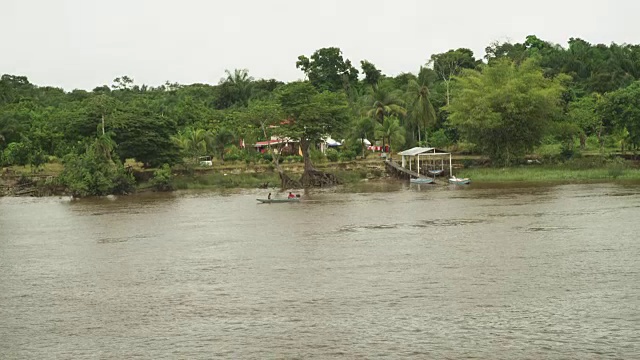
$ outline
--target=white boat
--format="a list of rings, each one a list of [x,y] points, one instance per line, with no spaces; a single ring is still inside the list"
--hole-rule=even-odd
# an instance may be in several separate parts
[[[449,177],[449,183],[459,185],[463,185],[470,184],[470,182],[471,182],[469,178],[458,178],[454,176],[453,175],[450,179]]]

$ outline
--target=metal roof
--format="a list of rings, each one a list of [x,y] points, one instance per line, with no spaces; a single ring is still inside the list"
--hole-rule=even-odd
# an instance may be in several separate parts
[[[414,148],[403,151],[399,153],[398,154],[398,155],[403,156],[414,156],[426,153],[432,153],[437,152],[437,149],[433,148],[418,147],[414,147]]]

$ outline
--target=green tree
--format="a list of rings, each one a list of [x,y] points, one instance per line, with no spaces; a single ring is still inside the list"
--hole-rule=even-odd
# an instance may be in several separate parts
[[[366,60],[361,60],[361,66],[362,70],[365,75],[364,82],[370,86],[374,89],[377,87],[379,82],[382,77],[381,71],[376,68],[374,64]]]
[[[626,130],[628,133],[628,139],[631,145],[637,148],[640,144],[640,81],[637,81],[629,86],[604,95],[602,102],[598,107],[598,111],[604,118],[609,119],[612,127],[620,132]]]
[[[434,71],[436,72],[440,80],[444,82],[446,87],[446,95],[447,105],[450,105],[450,96],[451,82],[455,76],[459,74],[464,69],[475,69],[481,62],[474,57],[473,51],[463,48],[455,50],[451,50],[445,53],[432,55],[430,62],[433,66]]]
[[[253,100],[249,105],[242,115],[243,122],[248,126],[259,130],[266,141],[269,139],[271,135],[269,131],[273,127],[280,123],[285,117],[280,104],[275,100]]]
[[[345,93],[333,93],[327,91],[320,93],[308,82],[293,82],[281,88],[279,94],[279,100],[284,113],[289,119],[288,123],[281,126],[283,134],[295,139],[300,139],[300,143],[304,161],[304,171],[301,181],[304,186],[319,186],[333,184],[338,180],[334,178],[316,170],[311,162],[310,153],[310,146],[329,134],[341,133],[349,126],[350,111]]]
[[[209,153],[214,151],[213,142],[213,134],[209,131],[203,129],[185,128],[172,137],[173,142],[181,148],[184,155],[190,159],[195,163],[197,163],[198,157],[207,155]]]
[[[384,143],[385,140],[387,140],[390,146],[390,152],[392,152],[394,148],[402,147],[405,143],[405,135],[406,130],[400,125],[400,120],[396,117],[386,117],[382,126],[377,128],[377,136],[382,138]]]
[[[134,189],[135,182],[132,174],[126,170],[121,162],[116,157],[115,161],[108,159],[99,147],[97,140],[88,146],[83,154],[68,154],[63,160],[64,168],[59,177],[60,182],[67,187],[68,191],[74,196],[78,197],[95,196],[101,196],[113,194],[126,194],[132,192]]]
[[[212,142],[214,151],[220,156],[222,163],[224,163],[225,149],[228,146],[233,144],[236,139],[236,135],[230,130],[225,128],[221,128],[213,134],[213,140]]]
[[[250,76],[247,69],[236,69],[232,72],[225,70],[226,76],[220,80],[218,87],[218,108],[221,109],[237,106],[243,107],[247,105],[253,93],[254,87],[254,78]]]
[[[403,106],[403,102],[398,92],[393,92],[381,88],[377,89],[367,96],[367,105],[366,114],[375,119],[382,125],[386,116],[402,116],[406,115],[406,110]]]
[[[378,121],[379,125],[384,125],[385,118],[389,116],[403,116],[407,114],[406,109],[402,106],[403,104],[399,92],[391,92],[381,87],[379,87],[372,92],[367,98],[367,102],[366,115]],[[385,140],[383,137],[383,148],[385,145]]]
[[[407,96],[410,107],[409,118],[411,119],[412,123],[416,125],[418,130],[418,141],[421,142],[421,129],[425,129],[425,142],[427,142],[427,129],[434,126],[436,122],[436,115],[435,110],[430,100],[430,91],[427,84],[428,82],[427,74],[422,67],[420,73],[425,74],[417,80],[410,80],[407,90]]]
[[[601,98],[601,96],[595,94],[583,97],[569,104],[568,111],[568,121],[580,128],[580,145],[583,150],[586,145],[586,138],[591,135],[595,135],[598,139],[599,144],[603,145],[602,137],[603,127],[603,120],[601,115],[596,110],[597,105]]]
[[[180,149],[171,139],[172,135],[176,133],[177,126],[175,121],[169,117],[163,116],[153,109],[150,102],[142,100],[133,100],[128,103],[128,107],[114,115],[113,124],[110,130],[115,134],[113,138],[117,145],[117,153],[121,160],[132,158],[144,163],[145,166],[156,167],[166,163],[171,165],[180,162]]]
[[[508,164],[523,156],[541,141],[547,130],[550,120],[558,117],[561,112],[561,96],[564,89],[560,78],[550,79],[544,77],[541,69],[533,59],[528,59],[518,66],[508,59],[501,59],[483,67],[481,71],[468,70],[463,72],[458,79],[460,88],[449,107],[450,114],[449,121],[458,128],[464,138],[475,144],[497,164]]]
[[[25,166],[29,164],[30,149],[30,145],[26,140],[21,142],[13,142],[8,144],[4,151],[4,161],[6,165],[10,165]]]
[[[128,90],[132,89],[134,83],[133,79],[125,75],[125,76],[114,78],[112,88],[115,90]]]
[[[318,49],[309,59],[303,55],[299,56],[295,66],[304,72],[313,86],[320,91],[335,91],[344,90],[348,92],[353,85],[357,83],[358,79],[358,70],[352,66],[350,60],[345,60],[340,49],[335,47]]]
[[[363,158],[366,156],[366,145],[364,142],[364,140],[369,138],[374,139],[376,134],[376,129],[381,126],[380,124],[370,117],[363,117],[357,118],[351,129],[350,138],[351,142],[355,143],[360,144]]]

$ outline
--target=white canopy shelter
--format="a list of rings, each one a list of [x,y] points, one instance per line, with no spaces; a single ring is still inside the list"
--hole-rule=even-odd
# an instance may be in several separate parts
[[[401,152],[397,154],[402,156],[402,167],[407,168],[407,161],[409,166],[408,169],[412,171],[412,164],[415,160],[417,163],[417,172],[420,173],[421,167],[421,157],[428,160],[426,165],[428,170],[438,171],[439,170],[444,171],[445,158],[448,154],[449,160],[449,174],[452,174],[452,158],[451,154],[435,148],[416,147]],[[440,166],[437,166],[437,160],[440,159]],[[424,159],[423,163],[424,166],[425,160]]]

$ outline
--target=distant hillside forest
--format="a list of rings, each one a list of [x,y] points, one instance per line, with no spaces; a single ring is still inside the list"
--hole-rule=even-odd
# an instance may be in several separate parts
[[[338,48],[325,48],[291,61],[304,75],[305,81],[286,83],[273,79],[254,79],[246,69],[228,71],[218,84],[167,84],[157,87],[137,84],[128,76],[117,77],[110,86],[102,85],[90,91],[78,90],[66,92],[58,88],[31,84],[25,76],[3,75],[0,81],[0,166],[30,165],[35,169],[50,161],[60,161],[66,166],[62,179],[73,180],[101,172],[106,179],[93,179],[95,187],[105,182],[104,189],[117,186],[124,159],[134,159],[148,167],[195,162],[199,155],[213,155],[221,159],[249,159],[259,156],[251,144],[276,136],[300,139],[305,158],[318,140],[328,135],[344,142],[339,151],[342,158],[354,158],[366,153],[362,139],[391,146],[392,152],[420,145],[484,154],[496,165],[513,165],[541,147],[555,148],[558,156],[569,158],[588,148],[596,150],[615,149],[636,151],[640,140],[640,45],[594,44],[572,37],[565,48],[529,35],[523,43],[494,43],[487,47],[485,59],[478,59],[470,49],[461,48],[433,55],[413,72],[387,77],[368,59],[354,65]]]

